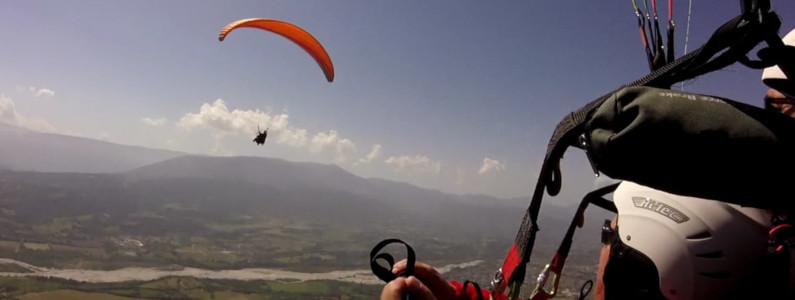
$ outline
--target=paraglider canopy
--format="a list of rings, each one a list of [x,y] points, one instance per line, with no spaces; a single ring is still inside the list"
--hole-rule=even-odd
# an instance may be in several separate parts
[[[257,18],[243,19],[230,23],[222,29],[218,37],[219,41],[223,41],[230,32],[238,28],[245,27],[261,29],[278,34],[290,40],[305,50],[318,64],[322,70],[328,82],[332,82],[334,78],[334,70],[332,62],[328,54],[320,42],[316,39],[308,32],[297,26],[280,20]]]

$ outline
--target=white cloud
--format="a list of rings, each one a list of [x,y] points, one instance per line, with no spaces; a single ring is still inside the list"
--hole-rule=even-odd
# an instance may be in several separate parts
[[[227,134],[254,135],[258,129],[264,129],[269,128],[269,136],[272,134],[277,136],[276,141],[278,144],[282,144],[298,148],[306,146],[306,130],[302,129],[298,129],[288,126],[289,121],[289,116],[284,113],[273,115],[260,110],[244,110],[236,109],[230,111],[225,103],[222,99],[218,99],[212,103],[204,103],[197,113],[187,113],[177,122],[177,126],[183,129],[188,130],[199,128],[211,129],[216,134]]]
[[[391,156],[384,161],[387,165],[392,165],[397,171],[408,170],[421,173],[426,173],[439,174],[441,170],[441,163],[437,161],[432,160],[426,156],[415,155],[411,156],[403,155],[405,156]]]
[[[277,138],[277,143],[286,145],[297,148],[302,148],[306,145],[307,141],[307,131],[304,129],[287,128],[280,132]]]
[[[220,98],[211,103],[204,103],[196,113],[187,113],[181,117],[177,123],[177,127],[187,130],[203,128],[211,130],[213,134],[220,137],[228,134],[252,136],[259,130],[269,129],[269,141],[272,136],[276,143],[296,148],[307,148],[312,153],[321,153],[329,149],[334,155],[334,161],[338,163],[347,162],[356,152],[356,145],[352,140],[342,137],[334,130],[318,133],[310,138],[306,129],[298,128],[289,126],[289,117],[286,113],[272,114],[257,109],[251,110],[229,109],[225,101]],[[219,148],[217,153],[227,153]]]
[[[350,139],[339,139],[336,145],[336,151],[335,162],[340,163],[344,163],[352,156],[356,153],[356,146]]]
[[[35,91],[35,94],[36,98],[49,98],[54,97],[55,93],[55,92],[49,89],[43,88]]]
[[[481,167],[478,172],[479,174],[484,175],[488,173],[502,171],[506,169],[505,165],[502,163],[500,161],[488,158],[484,158],[483,163]]]
[[[324,151],[327,149],[333,149],[335,156],[335,162],[342,163],[348,160],[348,157],[356,153],[356,148],[355,143],[348,139],[339,137],[337,132],[334,129],[327,132],[321,132],[312,137],[309,147],[309,151],[313,153],[319,153]]]
[[[155,126],[157,127],[165,125],[166,121],[166,119],[165,118],[161,118],[155,119],[148,117],[144,117],[141,121],[145,124],[151,126]]]
[[[380,158],[380,157],[382,153],[382,147],[380,144],[377,144],[373,145],[372,150],[364,157],[359,159],[357,163],[368,164],[372,162],[376,159]]]
[[[312,137],[310,146],[309,148],[310,152],[317,153],[321,152],[327,148],[335,144],[338,140],[337,131],[332,130],[327,133],[325,132],[321,132]]]
[[[16,91],[18,92],[22,92],[26,91],[33,95],[37,98],[45,99],[46,98],[51,98],[55,96],[55,92],[53,90],[45,88],[37,88],[34,86],[27,86],[19,85],[20,84],[16,85]]]
[[[15,125],[20,125],[20,124],[24,118],[19,114],[16,110],[15,104],[12,99],[4,95],[0,95],[0,118],[3,122]]]
[[[15,104],[11,98],[0,93],[0,122],[6,123],[36,131],[44,132],[57,133],[58,131],[56,128],[44,120],[26,117],[17,112]]]

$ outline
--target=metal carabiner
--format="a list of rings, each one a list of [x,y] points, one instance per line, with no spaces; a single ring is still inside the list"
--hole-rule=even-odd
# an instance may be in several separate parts
[[[556,296],[558,289],[559,284],[560,276],[556,271],[552,270],[551,265],[547,264],[544,269],[539,275],[536,281],[536,286],[530,297],[531,300],[544,300],[552,298]],[[552,282],[552,287],[551,291],[547,289],[547,285],[550,281],[550,276],[552,276],[551,280]]]
[[[504,276],[502,270],[502,268],[499,268],[495,273],[493,278],[491,282],[491,290],[492,292],[496,292],[501,286],[504,280]]]

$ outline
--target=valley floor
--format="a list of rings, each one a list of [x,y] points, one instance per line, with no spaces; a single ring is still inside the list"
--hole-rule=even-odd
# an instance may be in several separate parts
[[[92,283],[107,283],[133,281],[148,281],[160,279],[166,277],[190,277],[206,279],[237,280],[272,280],[307,281],[329,280],[345,282],[377,285],[383,283],[368,270],[351,270],[316,273],[304,273],[275,269],[253,268],[230,270],[210,270],[186,267],[146,268],[131,267],[111,270],[59,269],[36,266],[12,259],[0,258],[0,264],[4,265],[6,269],[11,269],[10,264],[22,270],[13,272],[0,272],[0,276],[7,277],[34,277],[53,278]],[[478,266],[483,261],[472,261],[459,264],[442,266],[438,269],[443,273],[449,270]]]

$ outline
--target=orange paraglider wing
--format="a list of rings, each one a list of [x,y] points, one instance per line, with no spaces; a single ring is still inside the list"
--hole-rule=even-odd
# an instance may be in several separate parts
[[[219,41],[223,41],[228,33],[238,28],[245,27],[256,28],[272,32],[280,35],[290,40],[298,45],[313,57],[323,71],[328,82],[332,82],[334,77],[334,70],[332,62],[329,56],[322,45],[309,33],[298,26],[282,21],[270,19],[254,18],[250,19],[244,19],[233,22],[223,28],[218,37]]]

